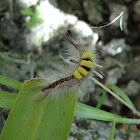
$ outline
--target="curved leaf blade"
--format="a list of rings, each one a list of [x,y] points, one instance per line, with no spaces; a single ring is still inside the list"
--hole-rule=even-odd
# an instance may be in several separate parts
[[[70,130],[74,114],[77,98],[77,94],[74,90],[72,94],[67,92],[66,91],[61,93],[59,97],[55,98],[52,98],[51,92],[44,100],[39,101],[36,99],[38,99],[45,93],[42,93],[41,89],[42,83],[45,81],[42,79],[33,79],[33,80],[25,82],[20,91],[12,108],[5,125],[0,138],[2,140],[8,139],[13,140],[36,140],[40,139],[51,140],[57,139],[58,140],[67,139],[69,135]]]
[[[12,79],[8,78],[4,76],[0,75],[0,84],[1,84],[14,88],[19,90],[21,87],[23,83]]]
[[[75,116],[80,117],[82,117],[92,119],[105,121],[109,121],[113,122],[115,121],[117,123],[127,123],[138,124],[140,123],[140,119],[132,119],[126,118],[113,114],[97,108],[90,106],[77,102],[77,103],[75,111]]]
[[[7,92],[1,91],[0,92],[0,108],[2,108],[11,109],[16,99],[17,95],[17,94]]]

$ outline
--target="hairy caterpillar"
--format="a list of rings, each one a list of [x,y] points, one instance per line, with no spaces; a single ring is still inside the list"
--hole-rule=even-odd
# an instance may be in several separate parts
[[[74,85],[80,84],[86,79],[92,79],[92,77],[97,76],[102,79],[104,77],[96,70],[97,68],[100,72],[100,68],[102,68],[102,66],[98,64],[97,58],[96,55],[95,44],[97,40],[95,41],[93,36],[92,35],[88,36],[85,38],[75,36],[69,31],[71,33],[67,33],[67,35],[65,36],[58,32],[59,34],[63,36],[65,40],[63,44],[64,48],[65,48],[64,52],[67,56],[67,58],[60,56],[63,60],[65,63],[63,72],[59,73],[55,72],[54,76],[50,78],[52,80],[45,82],[47,83],[45,87],[41,89],[43,90],[42,91],[47,93],[52,92],[55,88],[55,90],[59,90],[60,89],[58,88],[63,86],[65,88],[69,85],[71,88],[73,84]],[[107,26],[111,24],[117,20],[117,19],[123,15],[123,11],[119,16],[110,23],[106,25],[94,28],[102,28]],[[122,25],[120,25],[120,26],[122,30]],[[122,22],[122,17],[121,20]]]
[[[70,35],[66,36],[65,35],[65,40],[66,39],[63,45],[65,46],[66,50],[66,54],[68,55],[67,59],[66,59],[61,56],[61,57],[69,67],[68,66],[68,71],[72,69],[70,68],[73,67],[72,71],[68,73],[70,73],[70,75],[64,77],[57,80],[56,80],[50,84],[46,87],[41,90],[44,91],[48,89],[52,89],[57,87],[59,85],[65,82],[65,81],[69,81],[73,79],[79,79],[77,80],[85,79],[86,76],[92,77],[95,75],[96,75],[101,78],[103,78],[103,76],[95,70],[96,67],[101,68],[102,68],[102,66],[97,64],[96,62],[95,47],[95,42],[94,45],[92,44],[93,38],[93,36],[88,36],[87,39],[79,38],[78,38],[74,36],[68,36]],[[122,19],[123,11],[121,14],[110,23],[106,25],[98,27],[94,27],[97,28],[102,28],[110,25],[114,22],[119,18],[121,17],[121,19],[120,26],[122,31]],[[60,32],[59,34],[60,34],[63,36]]]
[[[65,36],[64,35],[65,40],[63,44],[64,48],[64,53],[65,53],[67,57],[65,58],[61,56],[60,56],[64,62],[63,68],[62,72],[59,73],[55,71],[55,74],[51,74],[54,76],[49,78],[50,80],[51,81],[47,81],[45,87],[42,88],[42,90],[45,94],[46,97],[49,93],[51,93],[58,92],[63,89],[64,90],[76,89],[77,91],[79,88],[79,86],[81,86],[85,79],[90,79],[90,77],[97,76],[101,77],[99,78],[103,78],[103,76],[95,70],[97,69],[95,68],[101,68],[103,67],[95,62],[97,62],[96,58],[95,43],[94,36],[89,36],[82,38],[83,37],[78,38],[77,36],[70,33]]]
[[[65,58],[61,56],[60,56],[63,60],[65,63],[65,65],[63,67],[63,71],[62,71],[59,73],[55,71],[49,79],[47,76],[46,84],[45,82],[43,88],[42,86],[42,91],[44,94],[43,100],[49,93],[51,94],[55,93],[55,95],[60,91],[65,90],[69,91],[72,89],[79,90],[79,86],[81,86],[83,81],[87,79],[90,79],[98,85],[107,91],[117,99],[125,105],[135,113],[139,115],[140,115],[140,113],[126,102],[105,86],[97,80],[96,81],[95,76],[97,76],[102,79],[104,77],[97,71],[98,67],[99,69],[103,67],[102,66],[98,64],[97,58],[96,55],[95,45],[97,40],[97,37],[94,41],[94,37],[91,35],[84,38],[79,37],[70,35],[69,34],[63,38],[65,38],[65,43],[64,41],[63,45],[65,48],[65,54],[68,56]],[[123,30],[122,25],[122,18],[123,12],[120,12],[122,13],[111,22],[109,24],[98,27],[91,27],[94,28],[103,28],[110,25],[114,22],[121,17],[120,23],[120,27],[122,31]],[[63,36],[62,34],[58,32],[59,34]]]

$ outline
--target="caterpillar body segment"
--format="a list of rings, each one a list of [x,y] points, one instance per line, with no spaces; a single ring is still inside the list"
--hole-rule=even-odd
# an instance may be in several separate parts
[[[94,58],[94,57],[92,52],[85,52],[84,54],[83,52],[82,59],[87,59],[87,58],[91,60],[92,62]]]
[[[92,62],[94,58],[93,53],[91,52],[84,52],[82,56],[82,61],[80,62],[80,66],[77,68],[79,69],[74,72],[74,76],[75,78],[80,80],[81,78],[82,80],[82,77],[87,75],[91,68],[93,68],[93,62]]]
[[[82,60],[80,64],[82,66],[84,66],[88,68],[93,68],[93,63],[89,60]]]
[[[80,66],[78,69],[79,72],[83,74],[82,75],[86,76],[88,74],[87,70],[86,70],[82,67]]]
[[[74,72],[74,76],[75,78],[80,80],[81,78],[82,80],[82,76],[81,73],[77,70]]]

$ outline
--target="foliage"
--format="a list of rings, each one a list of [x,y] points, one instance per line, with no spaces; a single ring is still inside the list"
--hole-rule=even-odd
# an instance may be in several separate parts
[[[107,88],[112,90],[117,93],[121,98],[122,96],[122,100],[123,98],[128,104],[134,108],[134,106],[130,99],[128,97],[120,88],[114,85],[109,84],[105,86],[107,87]],[[102,95],[96,107],[99,108],[100,108],[106,96],[107,91],[105,90],[104,90]]]
[[[29,21],[26,25],[26,28],[29,29],[30,29],[38,23],[40,24],[44,23],[44,20],[38,16],[42,15],[41,14],[41,11],[39,7],[38,6],[34,12],[31,8],[28,7],[24,9],[19,12],[24,16],[30,16],[30,20]]]
[[[113,122],[113,124],[109,139],[112,140],[114,136],[115,128],[115,123],[131,123],[135,124],[140,123],[140,119],[132,119],[124,118],[114,114],[104,111],[100,109],[96,108],[76,102],[77,100],[77,94],[74,90],[73,93],[66,93],[62,92],[59,97],[54,97],[50,94],[43,100],[37,100],[42,98],[41,88],[44,81],[43,79],[35,79],[25,82],[24,84],[20,82],[7,78],[3,76],[0,76],[0,83],[20,90],[18,96],[17,94],[0,91],[0,108],[6,108],[11,109],[11,111],[5,125],[1,136],[1,140],[8,139],[20,140],[25,139],[35,140],[36,139],[50,139],[48,140],[55,139],[67,139],[69,134],[72,121],[74,115],[78,117],[83,117],[93,119]],[[128,102],[133,106],[132,102],[130,100],[127,96],[120,92],[121,91],[117,87],[112,85],[108,85],[108,87],[121,93],[121,97]]]

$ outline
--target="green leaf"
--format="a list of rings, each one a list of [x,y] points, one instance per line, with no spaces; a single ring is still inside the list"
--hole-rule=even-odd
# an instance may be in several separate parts
[[[140,119],[134,119],[124,118],[120,116],[104,111],[100,109],[95,108],[84,104],[80,103],[77,102],[75,113],[75,116],[79,117],[83,117],[86,118],[99,120],[106,121],[112,121],[112,122],[114,121],[118,123],[134,123],[132,124],[136,123],[136,124],[140,123]]]
[[[21,87],[23,83],[20,82],[9,78],[5,77],[1,75],[0,76],[0,84],[1,84],[14,88],[19,90]]]
[[[37,22],[37,17],[36,16],[32,16],[26,26],[27,29],[31,29]]]
[[[41,90],[42,86],[45,81],[42,79],[33,79],[33,80],[25,82],[20,91],[12,108],[5,125],[0,138],[2,140],[9,140],[7,139],[14,140],[46,140],[64,140],[68,138],[73,118],[77,99],[77,92],[73,91],[70,92],[66,91],[62,91],[59,95],[48,94],[45,99],[40,100],[43,96],[44,98],[44,92]]]
[[[87,105],[85,105],[81,103],[76,102],[78,103],[76,105],[75,116],[87,118],[98,120],[108,121],[112,121],[116,120],[116,122],[123,123],[140,123],[140,119],[133,119],[123,118],[117,115],[101,110]],[[0,96],[2,100],[3,98],[4,103],[2,104],[0,104],[1,105],[0,107],[3,108],[7,108],[11,109],[13,105],[13,103],[14,103],[17,96],[17,94],[14,94],[14,95],[13,99],[9,98],[7,98],[9,99],[5,101],[2,96],[4,95],[1,95]],[[7,95],[6,96],[10,97],[10,94],[12,94],[13,97],[13,94],[11,93],[8,93],[6,92]],[[4,91],[3,94],[5,93]],[[1,94],[1,91],[0,93]]]
[[[109,140],[114,140],[114,136],[115,130],[116,122],[113,122],[113,124],[109,138]]]
[[[133,119],[123,118],[117,115],[104,111],[100,109],[95,108],[81,103],[76,102],[78,103],[76,105],[75,116],[87,118],[98,120],[108,121],[112,121],[116,120],[117,122],[124,123],[140,123],[140,119]],[[13,103],[14,103],[17,96],[17,94],[13,95],[15,96],[15,99],[13,99],[9,98],[8,100],[4,102],[5,104],[5,106],[10,106],[7,108],[11,109],[13,105]],[[10,98],[10,94],[11,94],[13,93],[6,93],[8,97],[9,96]],[[0,106],[2,108],[4,108],[4,106]],[[3,96],[1,95],[0,95],[1,97]]]
[[[99,101],[96,107],[96,108],[100,108],[106,96],[106,90],[104,90],[102,95],[101,96]]]
[[[30,15],[30,16],[34,14],[34,13],[31,8],[28,7],[20,11],[21,14],[25,16]]]
[[[1,91],[0,92],[0,108],[2,108],[11,109],[16,99],[17,95],[17,94],[7,92]]]
[[[123,99],[131,106],[134,108],[135,108],[132,102],[126,94],[118,87],[114,85],[110,84],[108,85],[106,85],[106,87],[114,91],[115,92]]]
[[[30,19],[26,26],[27,29],[31,29],[34,25],[38,23],[43,24],[44,22],[45,21],[41,18],[39,18],[39,16],[41,13],[41,11],[39,7],[37,7],[34,13]]]
[[[131,106],[134,108],[134,106],[132,102],[126,94],[118,87],[114,85],[110,84],[106,85],[107,88],[113,90],[115,92],[123,99]],[[104,90],[102,95],[96,107],[99,108],[100,108],[105,98],[107,92],[108,91]]]
[[[133,111],[133,113],[138,115],[139,116],[140,116],[140,112],[136,110],[130,99],[123,93],[119,94],[121,95],[119,97],[115,92],[111,91],[108,87],[105,86],[93,77],[89,78],[91,79],[98,85],[108,92],[117,99],[131,110]]]
[[[27,29],[30,29],[34,26],[36,26],[34,25],[38,23],[43,24],[44,22],[44,20],[40,18],[39,18],[35,15],[33,15],[30,19],[26,26]]]

